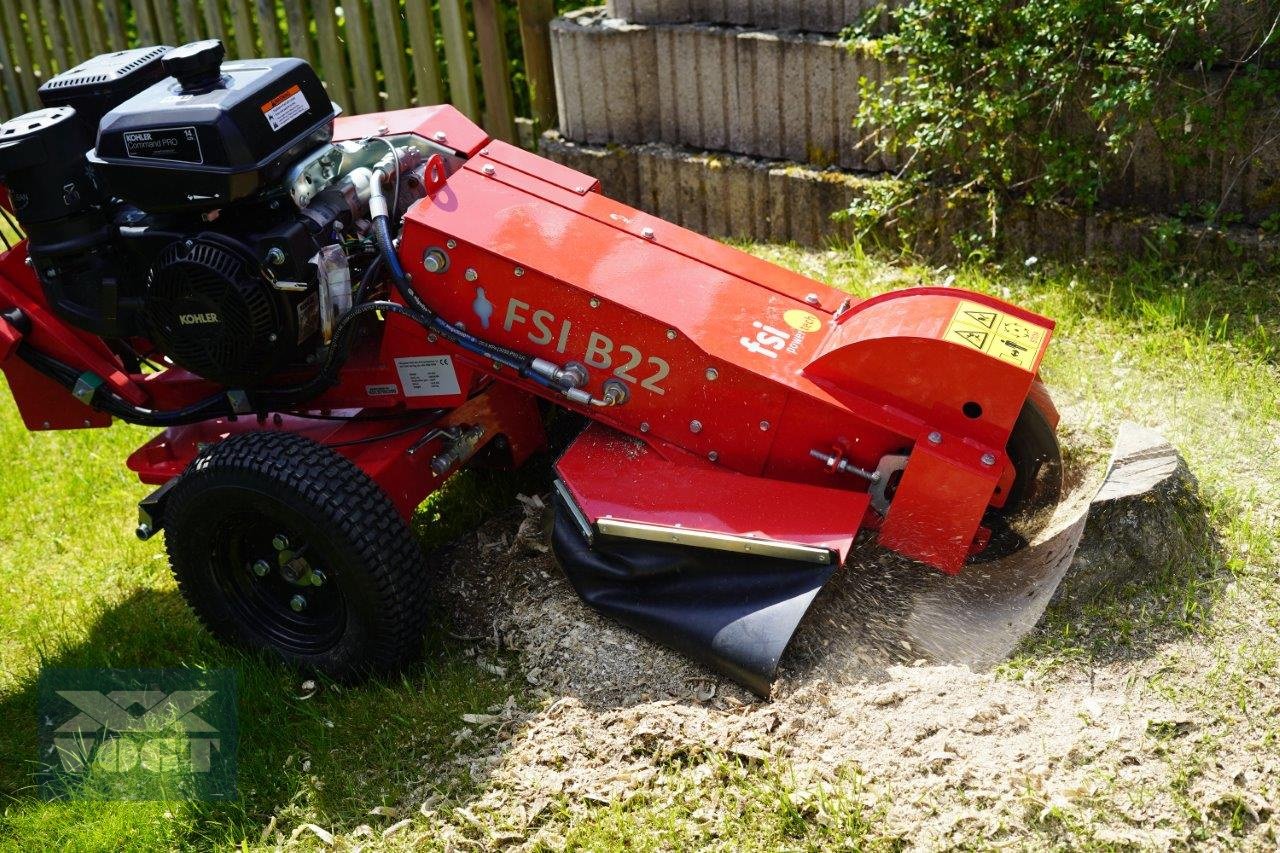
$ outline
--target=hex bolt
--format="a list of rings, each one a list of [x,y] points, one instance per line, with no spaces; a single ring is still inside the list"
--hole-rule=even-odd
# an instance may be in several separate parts
[[[496,173],[496,168],[491,164],[487,164],[482,167],[482,172],[487,176],[494,176]]]
[[[423,260],[424,269],[431,273],[442,273],[448,268],[448,259],[442,250],[435,248],[431,248],[424,253]]]
[[[986,453],[981,457],[981,461],[984,466],[990,467],[996,464],[997,458],[993,453]]]
[[[327,581],[327,576],[321,571],[313,569],[310,574],[311,584],[317,587],[323,586]]]
[[[760,426],[761,431],[767,432],[771,427],[770,421],[761,421]]]
[[[490,152],[488,148],[487,148],[480,150],[480,155],[483,156],[489,156]]]
[[[271,572],[271,565],[265,560],[258,560],[252,564],[252,570],[255,575],[260,578],[264,577]]]
[[[644,239],[651,240],[655,239],[655,231],[651,228],[647,227],[642,230],[641,234]]]
[[[819,296],[815,293],[810,293],[805,296],[804,301],[810,305],[816,306],[820,305],[820,300]]]
[[[437,141],[442,142],[447,139],[447,135],[445,131],[441,130],[434,133],[433,138]]]
[[[697,434],[701,432],[703,428],[702,424],[699,420],[695,420],[691,421],[689,428],[692,433]]]
[[[307,605],[307,600],[302,594],[296,594],[289,600],[290,608],[296,613],[300,613],[306,609]]]
[[[710,451],[708,454],[708,460],[714,463],[718,461],[719,455],[717,451]]]
[[[278,534],[272,539],[272,544],[276,551],[282,551],[287,550],[290,546],[290,542],[288,538],[285,534]]]
[[[598,308],[600,305],[600,299],[592,298],[589,303],[591,308]]]
[[[651,427],[648,422],[642,422],[639,427],[640,431],[643,433],[647,433],[650,431]]]
[[[667,339],[672,341],[676,340],[677,336],[677,332],[673,329],[668,329],[666,332]]]
[[[718,379],[719,375],[718,370],[714,368],[708,368],[705,373],[707,381],[714,381]]]
[[[941,433],[935,430],[928,435],[928,440],[930,444],[938,445],[942,443],[943,437]]]
[[[284,264],[287,260],[287,256],[283,249],[277,246],[269,249],[266,255],[267,262],[274,266],[279,266]]]
[[[523,267],[516,267],[514,270],[514,275],[517,277],[522,277],[525,275],[525,271]]]
[[[477,280],[479,276],[477,271],[473,268],[468,268],[464,274],[464,278],[469,282],[473,282]]]
[[[457,245],[456,240],[452,239],[446,240],[446,248],[451,249],[455,249]]]

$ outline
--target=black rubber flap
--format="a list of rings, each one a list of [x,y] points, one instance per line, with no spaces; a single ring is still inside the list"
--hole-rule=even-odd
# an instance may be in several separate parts
[[[765,698],[769,697],[780,658],[818,592],[837,567],[656,543],[597,537],[594,546],[588,544],[561,497],[556,494],[553,548],[562,568],[582,599],[589,605],[656,642],[681,652]]]

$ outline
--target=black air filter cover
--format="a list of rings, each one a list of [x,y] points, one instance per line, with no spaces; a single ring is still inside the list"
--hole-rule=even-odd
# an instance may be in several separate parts
[[[165,75],[161,59],[171,49],[166,46],[152,46],[99,55],[49,79],[38,90],[39,99],[46,107],[67,106],[74,107],[91,140],[95,139],[100,119],[110,110],[162,79]]]
[[[297,58],[226,61],[212,85],[194,90],[170,76],[110,111],[101,122],[96,148],[88,157],[111,192],[149,212],[212,209],[249,197],[281,179],[302,154],[330,140],[336,111],[312,66]],[[207,42],[182,48],[173,66],[178,71],[213,54]]]
[[[295,317],[243,250],[215,238],[175,241],[162,251],[149,272],[145,300],[145,327],[153,342],[179,365],[204,378],[232,386],[250,386],[296,352],[297,328]]]

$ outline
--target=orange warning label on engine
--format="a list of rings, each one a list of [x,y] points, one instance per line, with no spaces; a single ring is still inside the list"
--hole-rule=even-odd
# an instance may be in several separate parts
[[[946,331],[943,340],[971,347],[999,360],[1028,371],[1034,370],[1035,361],[1045,341],[1047,330],[989,306],[969,301],[961,301]]]
[[[277,131],[294,119],[305,114],[309,107],[307,100],[299,86],[295,84],[260,107],[272,130]]]

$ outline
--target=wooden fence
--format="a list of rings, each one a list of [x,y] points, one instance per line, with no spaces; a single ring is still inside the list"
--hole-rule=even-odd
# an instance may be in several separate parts
[[[450,102],[499,138],[517,142],[515,94],[508,52],[508,27],[518,27],[524,58],[527,111],[545,128],[555,124],[555,106],[548,24],[555,13],[554,0],[287,0],[0,0],[0,110],[8,117],[39,107],[36,90],[44,80],[97,54],[141,45],[178,44],[205,38],[221,38],[230,57],[295,56],[313,63],[332,97],[348,114]]]

